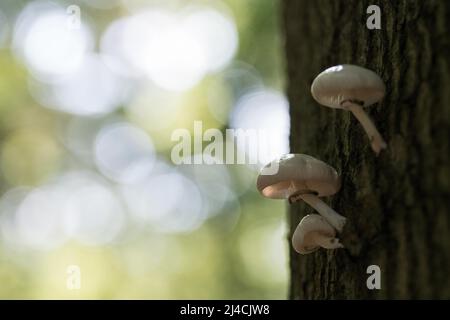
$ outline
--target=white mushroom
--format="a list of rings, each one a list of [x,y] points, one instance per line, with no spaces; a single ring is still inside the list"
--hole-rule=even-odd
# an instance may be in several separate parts
[[[325,106],[333,108],[338,108],[351,111],[361,124],[369,137],[373,151],[378,155],[381,150],[387,147],[386,143],[370,118],[364,111],[362,107],[371,105],[381,100],[385,94],[385,86],[382,80],[377,74],[370,70],[354,65],[339,65],[327,69],[318,75],[314,80],[311,87],[311,91],[312,95],[316,101]]]
[[[311,214],[304,217],[297,226],[292,238],[292,243],[293,247],[298,253],[303,254],[311,253],[319,249],[320,247],[328,249],[335,249],[344,247],[335,236],[336,236],[336,231],[322,216],[315,214]]]
[[[257,189],[266,197],[276,199],[287,199],[292,203],[300,200],[304,201],[316,210],[337,230],[341,232],[346,222],[346,218],[340,215],[319,198],[335,194],[340,188],[340,179],[335,169],[323,162],[313,157],[302,154],[288,154],[266,165],[261,171],[257,180]],[[279,169],[276,173],[272,172],[275,167]]]

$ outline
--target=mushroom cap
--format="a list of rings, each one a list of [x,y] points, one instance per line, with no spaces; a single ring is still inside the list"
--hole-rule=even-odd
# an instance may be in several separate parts
[[[298,253],[303,254],[307,254],[315,251],[319,249],[320,247],[315,240],[315,235],[320,234],[332,238],[336,237],[336,232],[334,228],[321,216],[317,214],[309,214],[304,217],[300,222],[297,227],[293,235],[292,239],[292,243],[293,247]]]
[[[288,154],[266,165],[261,171],[257,179],[257,188],[262,195],[269,198],[278,199],[287,199],[294,195],[309,193],[313,193],[321,197],[335,194],[340,188],[341,184],[339,176],[335,169],[322,161],[308,155],[302,154]],[[274,174],[271,169],[278,165],[278,171]]]
[[[329,68],[318,75],[314,80],[311,87],[311,91],[312,95],[316,101],[325,106],[333,108],[343,108],[342,103],[349,100],[354,101],[363,106],[369,106],[381,100],[385,94],[385,85],[380,77],[374,72],[368,69],[354,65],[339,65]]]

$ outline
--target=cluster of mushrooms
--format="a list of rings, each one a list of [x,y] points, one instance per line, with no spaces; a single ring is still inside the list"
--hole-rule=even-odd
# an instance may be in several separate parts
[[[298,225],[293,235],[292,242],[293,247],[299,254],[307,254],[322,248],[331,249],[344,248],[335,234],[341,232],[347,220],[319,198],[333,195],[338,192],[341,186],[340,177],[335,169],[322,161],[305,154],[287,154],[263,167],[257,179],[257,188],[263,196],[274,199],[288,199],[290,203],[303,201],[315,209],[320,214],[310,214],[305,216]],[[379,76],[372,71],[358,66],[350,65],[339,65],[327,69],[318,75],[313,82],[311,92],[314,99],[321,104],[328,107],[344,109],[352,112],[361,124],[370,139],[372,149],[377,156],[381,150],[387,147],[386,143],[369,117],[364,111],[362,107],[371,105],[381,100],[385,93],[385,85]]]

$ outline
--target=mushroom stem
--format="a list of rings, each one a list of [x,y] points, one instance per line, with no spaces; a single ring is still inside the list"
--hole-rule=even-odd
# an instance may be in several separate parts
[[[342,230],[346,222],[346,218],[342,216],[331,208],[324,202],[314,194],[302,194],[298,196],[300,198],[312,207],[330,223],[338,232],[342,232]]]
[[[352,112],[355,117],[356,117],[363,127],[369,138],[371,142],[371,146],[374,152],[378,155],[382,149],[386,149],[387,145],[371,119],[366,113],[360,105],[352,102],[348,102],[344,105],[348,110]]]
[[[318,232],[315,232],[314,236],[314,240],[316,244],[324,248],[329,249],[333,249],[342,248],[344,247],[342,243],[340,243],[338,238],[330,237]]]

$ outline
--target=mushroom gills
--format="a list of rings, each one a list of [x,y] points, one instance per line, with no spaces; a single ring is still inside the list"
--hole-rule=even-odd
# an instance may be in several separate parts
[[[342,248],[344,247],[342,243],[340,243],[338,238],[333,237],[323,234],[320,232],[314,232],[308,236],[313,238],[315,243],[319,246],[328,249],[333,249]],[[308,250],[308,247],[304,249]]]

